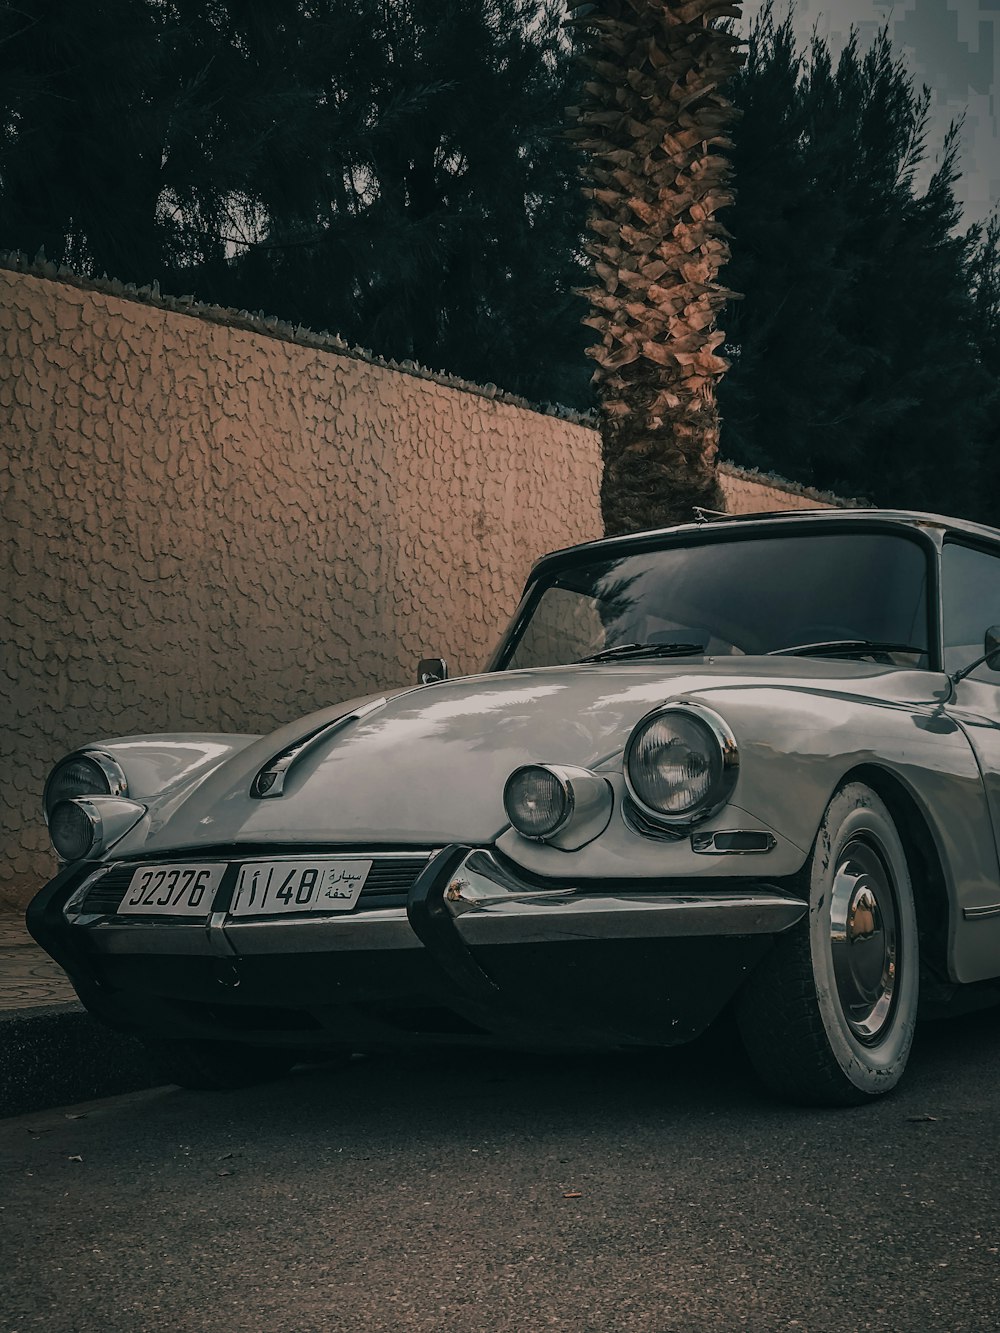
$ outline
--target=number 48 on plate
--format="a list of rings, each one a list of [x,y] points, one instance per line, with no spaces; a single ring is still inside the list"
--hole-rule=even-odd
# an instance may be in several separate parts
[[[266,915],[290,912],[335,912],[351,910],[357,902],[372,865],[372,860],[351,860],[336,858],[317,858],[306,860],[257,861],[241,865],[230,911],[233,916]]]

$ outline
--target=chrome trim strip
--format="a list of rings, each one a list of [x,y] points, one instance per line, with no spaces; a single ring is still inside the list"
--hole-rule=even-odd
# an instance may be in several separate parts
[[[334,953],[345,951],[416,949],[424,947],[411,928],[404,908],[387,908],[334,916],[317,916],[312,918],[245,920],[229,918],[226,913],[214,913],[207,921],[140,924],[136,921],[84,916],[73,918],[72,924],[86,928],[95,953],[113,955],[160,955],[234,958],[274,954]]]
[[[305,918],[288,919],[276,918],[256,920],[229,918],[224,930],[230,945],[239,957],[278,954],[332,953],[346,951],[376,951],[406,949],[420,949],[424,947],[410,925],[405,908],[400,907]]]
[[[693,853],[703,855],[756,855],[765,854],[773,850],[777,844],[776,836],[765,830],[747,830],[721,830],[711,833],[692,833],[690,841]],[[763,845],[756,847],[732,848],[718,847],[715,841],[719,838],[739,836],[756,836],[763,840]]]
[[[776,895],[707,894],[703,897],[651,893],[628,900],[620,896],[571,896],[558,903],[523,900],[516,904],[493,904],[479,915],[458,918],[457,929],[468,944],[527,943],[579,940],[773,934],[789,928],[805,914],[806,903]]]
[[[73,798],[71,802],[84,810],[96,832],[90,848],[86,854],[86,859],[96,859],[133,828],[146,813],[147,806],[127,798],[93,795]]]
[[[428,849],[425,845],[407,850],[383,850],[377,845],[330,846],[315,851],[316,843],[309,843],[309,850],[294,849],[271,852],[272,843],[262,847],[256,844],[247,844],[245,849],[223,854],[192,847],[158,850],[155,855],[117,859],[102,863],[101,872],[132,868],[147,867],[152,864],[199,861],[216,864],[241,865],[248,862],[263,860],[271,861],[308,859],[312,854],[323,859],[332,858],[355,859],[372,857],[376,859],[410,859],[435,855],[441,849]]]
[[[175,858],[168,852],[158,853],[157,859],[161,861],[206,859],[210,862],[238,866],[261,861],[273,862],[309,860],[314,859],[318,861],[371,859],[375,860],[432,858],[440,849],[429,850],[423,847],[406,850],[381,851],[376,845],[351,848],[334,847],[328,850],[290,851],[271,854],[270,850],[248,847],[246,851],[235,855],[198,857],[197,849],[180,853]],[[117,867],[127,866],[129,862],[114,862]],[[135,864],[148,865],[149,860],[141,860]]]
[[[963,917],[967,920],[982,920],[1000,915],[1000,903],[976,907],[967,907],[963,909]]]
[[[282,797],[285,779],[296,763],[316,746],[325,741],[338,731],[385,706],[387,702],[387,697],[381,697],[326,724],[276,755],[258,771],[251,784],[249,795],[255,799],[269,799]]]
[[[126,775],[122,766],[115,756],[103,750],[91,748],[86,748],[79,753],[85,757],[92,759],[102,770],[109,783],[109,796],[120,797],[128,797],[128,784]]]
[[[466,944],[519,943],[616,938],[645,938],[778,933],[795,924],[807,911],[807,903],[764,884],[754,891],[657,892],[653,891],[585,892],[574,886],[542,888],[520,881],[515,872],[500,864],[489,851],[475,850],[462,863],[445,889],[445,902]]]
[[[73,892],[63,907],[63,915],[68,918],[75,918],[78,913],[79,905],[91,888],[117,865],[123,863],[103,864],[86,877],[83,881]]]
[[[212,940],[208,920],[173,921],[166,925],[159,923],[138,924],[135,920],[121,921],[103,916],[85,916],[73,917],[71,925],[87,929],[88,941],[96,953],[103,955],[120,955],[232,957],[231,949],[225,947],[221,948]]]

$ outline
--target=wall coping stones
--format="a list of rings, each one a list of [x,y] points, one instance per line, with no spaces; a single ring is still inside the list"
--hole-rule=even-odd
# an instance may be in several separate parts
[[[336,354],[541,415],[550,416],[593,430],[599,429],[596,412],[581,412],[556,403],[537,404],[501,389],[493,383],[482,385],[405,360],[385,359],[362,347],[349,345],[341,336],[325,331],[318,332],[265,314],[199,302],[191,295],[173,296],[163,294],[156,279],[144,287],[103,276],[99,278],[88,277],[46,259],[41,249],[32,261],[23,252],[0,250],[0,269],[54,281],[233,328],[243,329],[282,341]],[[718,468],[728,476],[816,501],[820,506],[848,508],[871,507],[868,500],[841,497],[768,473],[721,461]]]
[[[784,478],[777,474],[763,472],[755,468],[746,468],[723,460],[719,465],[719,469],[729,477],[816,501],[821,507],[850,508],[871,508],[875,507],[870,500],[858,497],[842,497],[832,492],[819,490]]]
[[[494,384],[480,385],[443,372],[435,371],[409,360],[397,361],[380,357],[368,349],[350,345],[338,335],[325,331],[319,332],[265,314],[204,303],[189,295],[175,297],[161,293],[158,280],[142,287],[106,277],[94,278],[80,275],[68,267],[46,260],[42,250],[32,261],[22,252],[0,250],[0,269],[60,282],[85,290],[104,294],[234,328],[244,329],[283,341],[337,354],[378,367],[392,370],[487,399],[594,429],[597,423],[593,413],[585,413],[554,403],[536,404],[500,389]]]

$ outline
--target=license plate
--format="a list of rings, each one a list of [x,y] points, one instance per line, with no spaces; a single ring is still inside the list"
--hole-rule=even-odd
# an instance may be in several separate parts
[[[225,864],[185,864],[143,867],[134,873],[118,909],[119,914],[148,914],[204,917],[210,912],[216,892],[227,868]]]
[[[290,912],[338,912],[351,910],[357,902],[372,865],[372,860],[352,860],[332,858],[315,858],[304,860],[259,861],[241,865],[230,912],[234,916],[267,915]]]

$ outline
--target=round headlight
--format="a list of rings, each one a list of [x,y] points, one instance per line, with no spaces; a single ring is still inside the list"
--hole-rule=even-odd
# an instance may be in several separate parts
[[[60,802],[81,796],[98,795],[128,796],[128,790],[124,772],[112,756],[94,752],[85,752],[70,756],[55,767],[46,783],[43,801],[45,820],[50,823],[55,806]]]
[[[571,794],[567,786],[548,768],[538,765],[530,765],[516,770],[507,781],[504,791],[504,806],[512,826],[526,838],[545,838],[556,832],[572,814],[573,806]]]
[[[681,824],[708,817],[726,802],[735,784],[738,767],[738,753],[733,735],[722,719],[710,710],[699,705],[679,705],[650,714],[638,724],[629,741],[625,756],[625,778],[630,794],[643,810],[664,822]]]
[[[68,862],[79,860],[88,854],[101,835],[100,817],[94,811],[73,800],[58,801],[52,809],[49,821],[49,836],[59,857]]]

